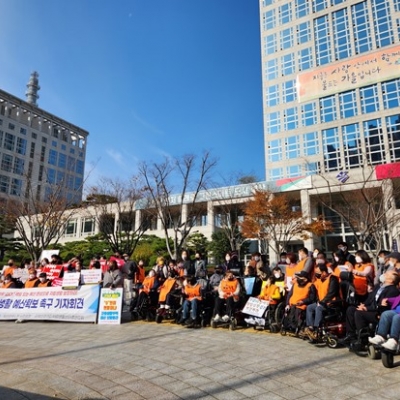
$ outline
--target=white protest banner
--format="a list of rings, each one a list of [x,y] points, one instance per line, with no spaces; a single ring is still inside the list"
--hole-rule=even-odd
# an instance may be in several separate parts
[[[26,289],[0,289],[0,320],[14,320],[18,319],[31,320],[49,320],[79,322],[96,322],[99,299],[99,285],[81,286],[78,290],[63,290],[57,287],[49,287]]]
[[[45,257],[48,260],[50,260],[52,255],[59,255],[60,250],[43,250],[39,259],[39,261],[43,260]]]
[[[264,300],[260,300],[260,299],[254,297],[250,297],[246,303],[244,309],[243,307],[242,313],[258,317],[262,317],[269,305],[269,302]]]
[[[102,274],[101,269],[89,269],[87,270],[81,270],[81,283],[84,284],[99,284],[99,283],[102,279]]]
[[[27,269],[23,268],[15,268],[12,276],[14,277],[12,278],[18,279],[22,282],[25,283],[29,278],[29,273]]]
[[[100,294],[100,304],[99,309],[98,324],[107,324],[111,325],[120,324],[121,322],[122,307],[123,289],[121,288],[112,289],[102,288]]]
[[[80,272],[70,272],[72,273],[68,273],[64,274],[62,286],[64,288],[76,288],[79,286],[80,278]]]

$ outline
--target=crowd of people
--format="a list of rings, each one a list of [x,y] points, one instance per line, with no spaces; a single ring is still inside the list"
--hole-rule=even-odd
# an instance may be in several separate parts
[[[394,351],[398,348],[400,333],[400,253],[381,250],[374,262],[365,250],[359,250],[351,254],[346,243],[341,241],[328,260],[327,254],[319,249],[309,250],[303,247],[295,253],[282,252],[277,264],[269,266],[259,252],[253,254],[246,266],[239,260],[236,252],[227,252],[223,262],[215,267],[213,273],[209,272],[206,261],[200,252],[196,252],[193,260],[187,250],[183,250],[178,261],[158,256],[156,264],[145,274],[144,261],[132,261],[128,254],[116,254],[108,259],[101,257],[93,259],[88,268],[101,269],[103,273],[101,283],[104,288],[122,288],[131,292],[130,311],[135,314],[143,303],[156,305],[157,316],[165,316],[173,310],[180,310],[178,323],[192,328],[198,322],[200,310],[207,304],[212,324],[228,322],[244,305],[250,297],[268,302],[269,310],[275,309],[279,304],[283,304],[285,312],[285,321],[276,321],[297,333],[302,332],[311,342],[317,339],[324,317],[331,307],[341,306],[343,313],[346,333],[339,343],[349,346],[359,338],[359,332],[372,324],[377,326],[376,334],[369,338],[369,343]],[[42,269],[49,264],[64,265],[62,274],[82,271],[82,260],[76,257],[64,264],[56,254],[49,260],[43,259],[39,265],[34,265],[28,259],[18,266],[10,259],[2,274],[2,289],[19,288],[47,287],[52,283]],[[24,283],[19,280],[18,269],[26,269]],[[254,324],[254,318],[250,317],[243,320],[248,324]]]

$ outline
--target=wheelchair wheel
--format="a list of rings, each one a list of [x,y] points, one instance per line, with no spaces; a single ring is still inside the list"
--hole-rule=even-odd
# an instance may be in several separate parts
[[[211,320],[211,328],[215,329],[216,327],[217,329],[217,323],[213,320]]]
[[[236,318],[232,318],[229,325],[229,329],[230,331],[234,331],[235,330],[237,326],[237,322]]]
[[[280,302],[282,303],[279,303],[275,311],[274,320],[275,318],[275,322],[279,327],[281,324],[285,314],[285,306],[284,302]]]
[[[331,348],[336,348],[338,345],[338,340],[337,338],[332,336],[328,336],[326,342],[328,347]]]
[[[368,355],[368,357],[374,360],[379,359],[381,358],[381,354],[380,350],[376,349],[377,348],[370,344],[369,344],[367,349]]]
[[[163,320],[163,316],[159,314],[157,314],[155,319],[156,323],[160,324],[160,322],[161,324]]]
[[[207,326],[207,322],[205,318],[201,318],[200,322],[200,326],[203,328],[205,328]]]
[[[394,364],[394,357],[393,353],[384,351],[381,355],[382,360],[382,364],[383,364],[385,368],[393,368]]]

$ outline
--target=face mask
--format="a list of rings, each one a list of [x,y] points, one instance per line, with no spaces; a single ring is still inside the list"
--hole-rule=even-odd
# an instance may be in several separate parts
[[[260,259],[260,257],[258,256],[256,256],[254,257],[255,261],[259,261]]]
[[[44,283],[46,279],[47,278],[39,278],[40,280],[40,282]]]
[[[8,266],[13,266],[13,263],[8,263]]]
[[[196,260],[200,260],[200,257],[198,256],[195,257]]]
[[[278,279],[282,276],[281,275],[280,273],[274,273],[274,277]]]
[[[10,281],[11,280],[4,280],[4,283],[8,284]]]
[[[290,264],[290,259],[286,259],[285,262],[286,260],[286,264]]]
[[[283,263],[286,263],[286,258],[281,258],[281,260],[279,260]]]
[[[356,262],[358,263],[362,263],[362,261],[363,261],[361,257],[357,256],[356,257]]]
[[[315,277],[318,279],[322,279],[321,278],[322,275],[319,273],[315,273]]]
[[[325,260],[321,259],[317,259],[316,262],[316,264],[324,264],[325,262]]]
[[[30,274],[29,277],[29,279],[34,279],[36,276],[34,274]]]
[[[230,257],[226,257],[225,260],[229,262],[230,261]]]
[[[379,279],[380,283],[384,283],[385,281],[385,275],[383,274],[381,275],[380,275]]]
[[[300,287],[305,286],[307,282],[307,281],[308,280],[302,279],[297,278],[297,282]]]
[[[185,260],[187,259],[187,256],[186,255],[182,255],[182,259]]]
[[[139,266],[143,266],[143,262],[139,262]]]
[[[385,261],[384,257],[379,257],[378,260],[379,265],[380,264],[384,264],[385,262]]]
[[[339,262],[339,257],[334,257],[335,262]]]
[[[300,261],[304,259],[306,257],[304,255],[300,255],[299,253],[299,259]]]
[[[396,264],[392,261],[388,261],[390,262],[388,263],[390,267],[394,267],[395,265]]]
[[[338,247],[338,250],[341,250],[342,252],[346,252],[347,248],[348,247]]]
[[[318,254],[318,252],[314,252],[316,253],[313,253],[313,258],[317,258]]]

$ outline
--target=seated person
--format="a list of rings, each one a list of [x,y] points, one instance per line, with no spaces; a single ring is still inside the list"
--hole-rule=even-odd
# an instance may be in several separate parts
[[[107,271],[104,275],[103,284],[103,288],[108,288],[113,289],[118,287],[119,288],[123,287],[123,277],[121,272],[115,260],[111,260],[109,261],[108,262],[108,267]]]
[[[209,285],[212,291],[216,293],[218,292],[218,288],[220,283],[223,278],[223,270],[221,266],[217,266],[214,271],[214,272],[213,276],[212,274],[209,280]]]
[[[35,268],[31,268],[28,270],[29,276],[24,285],[24,288],[34,288],[38,286],[40,282],[38,278],[37,277],[37,273]]]
[[[382,303],[383,299],[394,297],[399,295],[398,285],[400,281],[400,276],[393,270],[391,270],[382,275],[384,279],[382,284],[375,285],[374,290],[369,294],[365,303],[362,303],[358,306],[348,306],[346,313],[346,337],[341,341],[344,343],[350,343],[357,339],[357,333],[363,328],[368,327],[370,323],[376,324],[378,321],[378,316],[382,311]]]
[[[300,326],[304,317],[305,311],[308,305],[314,303],[316,298],[316,290],[314,285],[310,282],[309,275],[306,271],[299,271],[294,276],[292,287],[288,294],[286,302],[286,310],[288,313],[286,327],[290,329],[297,330]]]
[[[249,265],[245,268],[244,277],[242,278],[242,282],[246,292],[247,297],[248,296],[255,297],[259,295],[261,291],[262,280],[256,275],[256,268]]]
[[[317,336],[317,331],[323,319],[323,313],[333,301],[340,298],[339,289],[339,282],[337,277],[329,273],[327,265],[319,264],[315,270],[315,279],[314,284],[317,294],[317,302],[308,305],[306,311],[306,322],[307,326],[304,333],[311,339],[315,339]]]
[[[226,314],[222,316],[222,321],[227,322],[232,315],[234,310],[235,303],[239,301],[239,295],[241,287],[239,282],[232,272],[227,271],[224,278],[222,279],[218,288],[218,297],[216,298],[214,310],[214,321],[217,322],[221,321],[221,316],[224,304],[226,304]]]
[[[6,274],[8,275],[5,275],[1,288],[4,289],[11,289],[16,288],[16,285],[13,279],[11,274]]]
[[[382,300],[382,305],[386,306],[387,305],[391,305],[391,310],[385,311],[381,314],[376,335],[372,338],[368,338],[370,343],[376,345],[382,345],[382,347],[388,350],[395,351],[398,345],[398,341],[400,337],[400,294],[396,297],[388,298]],[[389,334],[389,339],[386,338]]]
[[[47,278],[47,274],[45,272],[41,272],[39,275],[39,281],[38,287],[48,287],[52,286],[52,282],[48,279]]]
[[[139,290],[139,295],[133,298],[131,304],[130,308],[131,312],[136,312],[139,305],[141,305],[145,299],[147,297],[158,288],[158,282],[155,271],[152,269],[145,278],[140,289]]]
[[[159,288],[159,308],[157,312],[159,315],[163,315],[167,313],[170,308],[176,308],[180,295],[176,296],[177,292],[182,293],[182,288],[179,284],[179,279],[170,276],[166,280]]]
[[[193,326],[196,321],[198,313],[198,307],[199,303],[202,299],[202,292],[201,285],[197,281],[196,277],[190,277],[184,287],[184,293],[185,299],[183,305],[183,311],[182,316],[179,322],[181,324],[186,323],[189,327],[189,325]],[[189,313],[191,318],[189,320]]]

